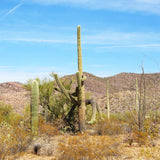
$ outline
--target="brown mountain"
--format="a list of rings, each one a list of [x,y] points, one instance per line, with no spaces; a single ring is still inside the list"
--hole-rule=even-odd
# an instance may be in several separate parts
[[[123,112],[124,110],[128,110],[135,106],[135,102],[136,80],[137,77],[139,88],[139,93],[144,91],[145,89],[145,96],[146,98],[145,105],[153,110],[154,109],[156,109],[160,107],[160,73],[148,74],[143,74],[145,75],[140,74],[130,73],[121,73],[117,75],[105,78],[100,78],[88,73],[83,73],[85,74],[87,78],[85,82],[85,88],[87,97],[94,97],[98,102],[104,113],[105,112],[106,112],[105,108],[106,104],[106,85],[108,80],[109,82],[110,104],[110,108],[112,113],[119,112]],[[14,82],[8,82],[6,83],[1,83],[0,86],[0,101],[3,101],[8,104],[12,105],[15,110],[19,113],[23,111],[25,105],[26,106],[30,101],[30,92],[25,89],[22,84]],[[72,80],[72,90],[74,90],[76,86],[76,79],[75,75],[69,75],[61,78],[62,80],[67,79]],[[143,100],[143,96],[141,96],[142,98]]]

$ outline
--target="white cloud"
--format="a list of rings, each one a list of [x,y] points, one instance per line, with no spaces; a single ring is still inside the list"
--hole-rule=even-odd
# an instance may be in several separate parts
[[[149,33],[137,32],[121,32],[111,31],[107,30],[109,31],[104,31],[97,33],[97,32],[85,34],[83,35],[82,33],[82,44],[87,45],[94,45],[95,47],[106,48],[131,48],[135,48],[160,47],[160,33],[148,32]],[[14,32],[15,36],[10,36],[11,35],[6,36],[6,35],[1,37],[0,40],[1,41],[21,42],[34,43],[49,43],[56,44],[54,43],[67,44],[72,44],[76,45],[76,37],[64,36],[63,38],[63,33],[59,33],[59,37],[51,36],[56,38],[54,39],[44,38],[47,36],[43,35],[42,36],[37,38],[38,34],[33,36],[30,34],[29,33],[25,35],[16,33],[15,34]],[[13,38],[8,38],[10,37],[15,37]],[[16,37],[16,34],[17,35],[19,36]],[[28,36],[26,35],[30,35],[30,37]]]
[[[21,3],[17,5],[8,11],[2,18],[4,18],[11,14],[17,9],[23,5],[23,3]]]
[[[128,48],[135,48],[160,47],[160,33],[156,33],[148,32],[150,33],[136,32],[121,32],[107,31],[103,31],[103,32],[95,34],[89,35],[84,35],[83,39],[83,43],[88,44],[93,44],[100,48]]]
[[[21,6],[24,4],[22,3],[21,3],[17,5],[6,13],[5,16],[7,16],[13,12]]]
[[[92,9],[99,9],[114,10],[119,11],[136,12],[138,11],[143,12],[152,13],[156,14],[160,14],[160,0],[113,0],[115,1],[107,0],[31,0],[23,0],[26,2],[33,3],[37,3],[47,5],[64,5],[71,6],[82,7]]]
[[[13,39],[7,38],[2,39],[6,41],[11,41],[24,42],[28,42],[43,43],[57,43],[70,44],[74,44],[77,42],[75,41],[70,40],[58,39],[45,39],[31,38],[11,38]]]

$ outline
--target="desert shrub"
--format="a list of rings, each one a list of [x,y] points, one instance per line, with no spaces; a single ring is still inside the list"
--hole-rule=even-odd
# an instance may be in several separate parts
[[[115,157],[113,158],[118,158],[120,154],[119,149],[119,141],[108,136],[90,136],[86,134],[82,135],[74,136],[69,136],[67,141],[65,137],[64,140],[58,144],[58,148],[60,153],[60,155],[59,159],[62,160],[85,160],[100,160],[104,158]]]
[[[121,134],[126,132],[126,128],[130,127],[128,125],[128,124],[118,121],[119,120],[110,119],[110,121],[106,120],[102,120],[98,122],[97,127],[97,134],[102,135],[114,135]]]
[[[36,80],[39,82],[39,91],[40,101],[39,103],[42,108],[43,108],[41,114],[44,118],[46,122],[49,122],[54,123],[55,121],[57,122],[56,125],[60,125],[58,127],[59,129],[68,130],[68,129],[73,131],[74,130],[76,129],[77,120],[78,114],[77,115],[77,110],[74,111],[73,117],[68,117],[67,115],[71,108],[71,105],[63,94],[56,91],[55,90],[56,85],[54,81],[51,80],[46,78],[42,80],[41,80],[37,78]],[[72,89],[71,88],[72,80],[68,79],[61,80],[61,81],[64,87],[68,90]],[[28,81],[25,85],[25,86],[29,91],[31,88],[31,81],[33,80],[28,80]]]
[[[55,135],[58,135],[59,133],[59,132],[58,128],[49,122],[46,123],[42,117],[39,117],[39,136],[44,136],[51,137]]]
[[[19,115],[10,110],[10,106],[9,108],[9,113],[7,109],[4,111],[6,112],[1,112],[0,133],[0,159],[4,159],[6,156],[16,154],[20,155],[27,147],[32,140],[30,129],[30,123],[25,116]],[[2,114],[3,113],[4,113],[6,114]],[[5,118],[2,117],[4,116]],[[7,110],[7,113],[6,111]],[[5,116],[6,115],[6,118]]]
[[[159,129],[158,128],[157,122],[155,121],[154,114],[149,114],[144,117],[143,121],[140,121],[139,119],[139,115],[137,111],[135,110],[131,110],[133,111],[127,112],[125,113],[126,121],[125,119],[126,123],[128,120],[129,127],[130,125],[131,130],[129,138],[130,139],[134,142],[136,142],[140,145],[139,146],[143,145],[147,145],[152,143],[154,146],[155,144],[153,142],[158,138]]]
[[[11,116],[13,110],[11,106],[4,103],[5,102],[0,102],[0,122],[4,121],[10,123],[12,121]]]

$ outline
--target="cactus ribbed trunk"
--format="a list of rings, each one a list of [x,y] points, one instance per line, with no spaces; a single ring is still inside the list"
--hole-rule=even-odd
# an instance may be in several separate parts
[[[38,108],[39,104],[38,106],[39,100],[39,88],[38,83],[35,79],[32,83],[31,96],[31,109],[30,107],[31,115],[31,127],[32,133],[35,137],[37,135],[38,131]]]
[[[110,119],[110,112],[109,99],[109,81],[107,81],[107,117],[109,121]]]
[[[83,77],[84,79],[83,75],[83,71],[82,67],[83,69],[82,62],[82,57],[81,42],[81,29],[79,25],[77,28],[77,44],[78,60],[78,70],[77,75],[78,89],[79,93],[78,91],[78,102],[79,112],[78,110],[79,116],[79,126],[80,132],[86,131],[85,130],[85,113],[86,109],[85,102],[85,91]]]

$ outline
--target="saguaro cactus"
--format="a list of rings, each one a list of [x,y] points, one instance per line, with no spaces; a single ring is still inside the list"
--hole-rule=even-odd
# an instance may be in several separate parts
[[[107,117],[109,121],[110,119],[110,112],[109,99],[109,81],[107,81],[107,89],[106,94],[107,92],[107,98],[106,96],[107,100],[107,105],[106,103],[107,107]]]
[[[83,71],[82,67],[83,69],[82,62],[82,57],[81,42],[81,29],[79,25],[77,28],[77,44],[78,60],[78,70],[77,75],[78,91],[78,101],[79,113],[78,111],[79,115],[79,123],[80,131],[84,131],[85,129],[85,113],[86,109],[85,102],[85,92],[84,83],[85,77],[83,75]]]
[[[35,80],[32,81],[31,97],[31,103],[30,107],[31,117],[31,127],[33,135],[36,135],[37,134],[38,126],[38,111],[39,95],[39,89],[38,82]]]
[[[95,101],[94,99],[86,99],[85,101],[85,93],[84,82],[86,78],[83,74],[82,59],[81,41],[81,30],[79,25],[77,28],[77,43],[78,61],[78,71],[76,74],[77,78],[77,82],[78,86],[77,85],[76,89],[74,93],[72,93],[68,90],[66,90],[60,81],[57,74],[54,74],[54,77],[57,84],[59,88],[55,88],[55,90],[60,92],[64,94],[68,100],[69,101],[72,103],[72,107],[68,113],[65,118],[66,120],[66,117],[71,117],[73,114],[74,109],[75,109],[77,105],[78,107],[79,127],[80,132],[86,131],[85,130],[85,117],[86,105],[91,104],[92,106],[92,111],[93,109],[91,121],[89,122],[90,124],[94,122],[95,121],[96,113],[96,108],[99,113],[101,118],[101,113],[100,109],[98,105]]]
[[[136,91],[135,102],[135,106],[137,112],[139,109],[139,96],[138,85],[138,81],[136,77]]]

